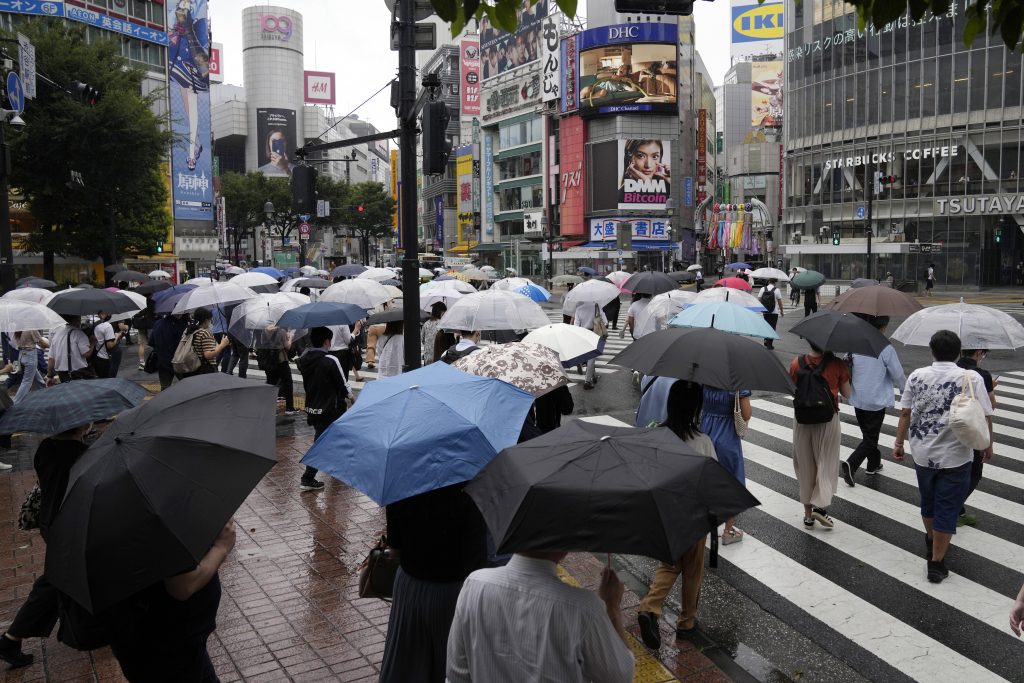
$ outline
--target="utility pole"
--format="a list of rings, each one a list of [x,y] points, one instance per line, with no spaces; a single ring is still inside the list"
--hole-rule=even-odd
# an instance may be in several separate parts
[[[420,322],[419,315],[420,303],[418,282],[419,276],[417,223],[416,162],[416,98],[415,33],[415,4],[413,0],[398,0],[399,33],[399,75],[400,163],[401,195],[400,220],[403,246],[402,273],[404,308],[404,371],[418,369],[421,364],[421,353],[419,327]]]
[[[866,222],[866,239],[867,255],[866,276],[869,280],[873,277],[872,256],[872,243],[873,233],[872,218],[873,198],[875,191],[875,166],[873,162],[869,162],[866,166],[866,180],[865,187],[867,196],[865,216]]]
[[[4,137],[5,120],[0,120],[0,175],[0,288],[5,292],[13,290],[15,285],[14,257],[10,224],[9,203],[9,182],[8,178],[11,170],[10,152]],[[3,118],[6,119],[6,113]]]

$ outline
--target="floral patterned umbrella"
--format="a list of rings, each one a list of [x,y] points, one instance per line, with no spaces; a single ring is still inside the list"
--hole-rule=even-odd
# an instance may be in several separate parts
[[[564,371],[557,352],[541,344],[522,342],[513,342],[505,344],[487,346],[456,361],[452,366],[471,375],[495,378],[509,383],[535,396],[540,396],[568,384],[569,380]]]

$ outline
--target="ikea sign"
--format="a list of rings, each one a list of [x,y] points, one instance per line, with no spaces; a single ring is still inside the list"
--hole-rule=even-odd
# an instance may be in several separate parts
[[[780,40],[784,39],[784,30],[783,13],[784,3],[779,2],[748,6],[732,6],[732,43],[761,41]]]

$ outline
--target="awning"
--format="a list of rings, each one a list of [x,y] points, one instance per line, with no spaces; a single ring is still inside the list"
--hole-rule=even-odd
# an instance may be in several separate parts
[[[468,251],[481,253],[482,252],[501,252],[509,246],[502,243],[487,242],[489,243],[481,243],[468,249]]]
[[[469,245],[459,245],[448,249],[445,252],[459,254],[464,254],[468,252],[470,248]]]
[[[587,240],[583,239],[584,240],[562,241],[561,245],[563,249],[570,248],[578,246],[585,244]]]

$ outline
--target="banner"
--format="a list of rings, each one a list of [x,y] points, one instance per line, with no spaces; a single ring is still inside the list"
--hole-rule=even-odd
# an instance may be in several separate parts
[[[484,148],[483,155],[483,188],[484,210],[484,230],[487,235],[493,235],[494,229],[494,198],[493,175],[493,139],[491,135],[485,133],[483,139]]]
[[[541,90],[540,72],[533,70],[524,70],[504,82],[499,86],[490,88],[488,98],[484,103],[482,118],[484,122],[489,122],[512,115],[522,110],[530,108],[540,102]]]
[[[546,102],[560,99],[561,56],[559,29],[561,14],[549,14],[542,22],[541,32],[542,50],[541,56],[542,72],[541,82],[542,92],[542,100]]]
[[[751,111],[751,122],[754,127],[782,128],[783,120],[783,75],[784,69],[782,60],[756,61],[751,63],[752,88]]]
[[[473,210],[473,195],[472,191],[473,177],[473,145],[465,145],[456,150],[456,175],[458,186],[457,217],[457,243],[464,244],[468,242],[473,234],[474,219]]]
[[[566,37],[561,46],[562,80],[562,91],[561,112],[566,113],[577,110],[577,58],[576,35],[571,35]]]
[[[590,226],[589,239],[593,242],[609,242],[614,249],[617,233],[617,224],[624,222],[632,223],[632,238],[634,242],[644,242],[663,241],[668,239],[669,224],[666,217],[614,217],[612,218],[597,218],[589,220]]]
[[[212,43],[209,65],[210,79],[212,83],[224,83],[223,58],[223,45],[219,43]]]
[[[214,219],[213,207],[212,166],[210,145],[211,125],[209,60],[210,48],[206,2],[167,3],[167,23],[175,38],[168,47],[168,67],[170,78],[170,121],[173,137],[171,156],[173,215],[175,219],[210,221]]]
[[[480,114],[481,91],[480,86],[480,76],[481,66],[479,41],[474,39],[463,39],[460,44],[461,62],[460,69],[462,77],[461,102],[461,116],[476,116]]]
[[[699,109],[698,114],[697,137],[697,184],[701,189],[706,185],[707,179],[706,149],[707,145],[707,109]]]
[[[399,214],[398,203],[399,199],[398,186],[399,165],[398,160],[398,150],[390,150],[390,169],[391,173],[390,186],[391,197],[395,200],[394,208],[392,212],[392,226],[397,232],[399,228]]]
[[[262,108],[257,110],[257,171],[267,176],[290,176],[293,165],[292,157],[296,148],[296,112],[290,109]]]
[[[517,30],[511,34],[491,24],[486,13],[480,22],[480,38],[483,78],[485,80],[537,61],[540,44],[540,24],[547,14],[548,2],[539,2],[535,4],[529,0],[521,0],[520,7],[516,9],[517,21]]]
[[[435,249],[444,249],[444,213],[443,196],[439,195],[434,198],[435,218]]]
[[[670,194],[671,179],[670,172],[671,147],[670,142],[656,139],[629,139],[618,141],[618,209],[664,209]]]

